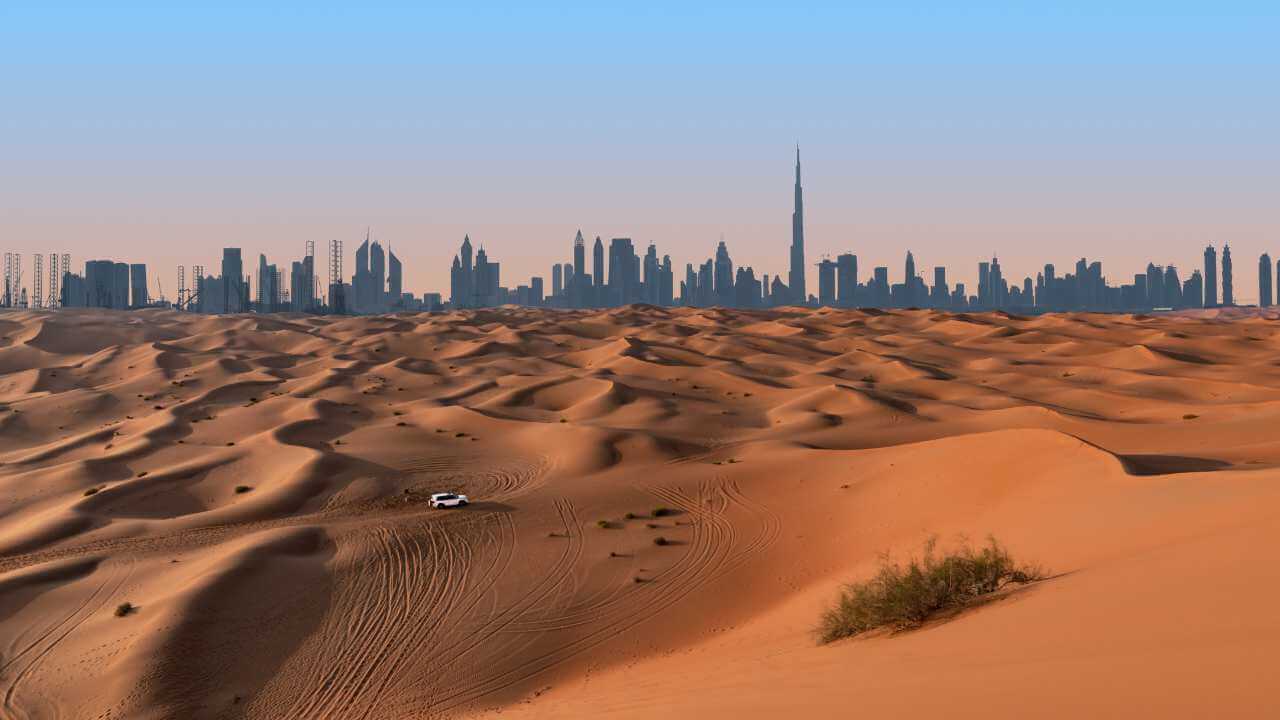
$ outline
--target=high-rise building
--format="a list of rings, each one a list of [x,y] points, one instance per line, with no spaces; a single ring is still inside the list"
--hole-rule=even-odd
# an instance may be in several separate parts
[[[836,261],[837,267],[837,304],[842,307],[853,307],[855,303],[855,296],[858,283],[857,258],[853,253],[845,253],[838,256]]]
[[[119,262],[112,265],[112,291],[110,308],[122,310],[130,308],[129,302],[130,270],[127,263]]]
[[[1259,307],[1270,307],[1273,303],[1272,278],[1272,263],[1269,254],[1263,253],[1260,258],[1259,263]]]
[[[386,256],[383,248],[379,242],[374,241],[370,248],[368,281],[366,287],[367,301],[363,312],[378,312],[385,308],[386,282]]]
[[[724,241],[720,240],[717,247],[714,262],[714,288],[716,300],[716,304],[727,307],[734,305],[734,275],[733,264]]]
[[[1229,307],[1234,306],[1233,279],[1232,262],[1229,244],[1225,244],[1222,256],[1222,305]]]
[[[557,297],[561,295],[562,291],[562,267],[558,262],[552,265],[552,297]]]
[[[221,265],[222,295],[222,311],[226,313],[235,313],[244,312],[248,296],[244,281],[243,264],[240,248],[224,248]]]
[[[1204,251],[1204,288],[1203,307],[1216,307],[1218,303],[1218,277],[1216,249],[1210,244]]]
[[[580,278],[586,275],[585,254],[585,242],[580,230],[578,230],[574,240],[574,274]]]
[[[149,303],[149,297],[147,285],[147,273],[145,264],[132,264],[129,266],[130,278],[131,306],[137,308],[146,307]]]
[[[388,261],[387,292],[388,304],[392,306],[399,306],[402,304],[403,284],[403,267],[399,258],[388,247],[387,257]]]
[[[593,249],[593,270],[594,286],[601,289],[605,284],[605,256],[603,244],[601,238],[597,235]]]
[[[837,297],[837,286],[836,277],[837,263],[832,261],[828,258],[824,258],[817,264],[818,270],[819,293],[818,298],[819,306],[835,306]]]
[[[795,182],[794,191],[794,207],[792,219],[792,242],[790,250],[790,269],[788,281],[792,302],[796,304],[804,304],[808,301],[805,279],[805,261],[804,238],[803,207],[801,179],[800,152],[797,144],[796,153]]]

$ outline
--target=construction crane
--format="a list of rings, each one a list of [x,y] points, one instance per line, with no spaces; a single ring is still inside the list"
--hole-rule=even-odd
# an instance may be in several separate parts
[[[162,306],[166,304],[166,299],[163,291],[161,282],[158,273],[154,277],[156,285],[159,299],[159,304]]]

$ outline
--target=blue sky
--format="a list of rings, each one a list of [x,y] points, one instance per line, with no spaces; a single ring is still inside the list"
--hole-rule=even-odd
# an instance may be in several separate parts
[[[0,3],[0,248],[25,252],[70,251],[78,262],[105,254],[159,265],[213,263],[224,244],[285,261],[299,254],[303,241],[341,237],[352,247],[368,225],[405,258],[408,286],[418,292],[445,288],[448,259],[466,231],[504,262],[504,283],[512,286],[568,257],[573,231],[654,242],[680,266],[708,257],[723,232],[737,261],[769,273],[786,270],[792,143],[804,147],[810,256],[854,250],[865,268],[886,263],[896,274],[909,247],[925,268],[946,263],[956,279],[972,281],[979,256],[995,251],[1018,279],[1048,260],[1065,267],[1081,254],[1100,258],[1114,283],[1153,260],[1191,271],[1205,243],[1231,242],[1243,270],[1276,238],[1275,189],[1280,178],[1280,103],[1276,98],[1280,5],[1259,3],[795,3],[494,4],[427,7],[417,3],[222,3],[199,7],[154,3]],[[1252,293],[1252,268],[1235,282]]]

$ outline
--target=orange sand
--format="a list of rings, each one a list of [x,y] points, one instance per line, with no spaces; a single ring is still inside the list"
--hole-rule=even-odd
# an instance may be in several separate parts
[[[605,311],[504,310],[370,318],[202,317],[165,311],[0,313],[0,718],[386,718],[1169,717],[1274,717],[1280,569],[1271,550],[1280,543],[1280,338],[1271,319],[1206,312],[1167,316],[953,314],[921,311],[724,311],[636,307]],[[811,631],[842,583],[871,573],[881,552],[911,553],[929,536],[982,538],[991,534],[1056,577],[922,630],[816,646]],[[460,489],[476,502],[464,511],[431,511],[427,494]],[[645,517],[658,505],[677,509],[673,516]]]

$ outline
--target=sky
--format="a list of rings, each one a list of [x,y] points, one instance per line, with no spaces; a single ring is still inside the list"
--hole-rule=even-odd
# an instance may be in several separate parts
[[[948,266],[948,280],[976,286],[977,262],[997,254],[1007,277],[1019,280],[1053,261],[1060,273],[1081,256],[1101,260],[1110,283],[1127,282],[1149,262],[1176,264],[1184,278],[1199,265],[1204,245],[1231,243],[1238,302],[1257,298],[1257,258],[1265,250],[1280,260],[1280,96],[1275,91],[1280,69],[1280,4],[1272,2],[934,2],[468,3],[76,2],[0,1],[0,250],[23,253],[29,281],[31,253],[71,253],[76,270],[89,258],[146,263],[172,299],[179,265],[217,267],[222,247],[242,247],[249,266],[261,252],[285,268],[313,240],[323,269],[330,239],[345,241],[347,276],[366,229],[404,260],[406,291],[448,293],[448,267],[465,233],[502,265],[502,283],[513,288],[571,258],[573,235],[633,238],[641,253],[650,242],[678,268],[708,259],[723,236],[735,263],[771,275],[787,270],[795,144],[802,147],[810,289],[821,257],[857,253],[863,279],[879,264],[899,283],[908,248],[930,283],[934,265]]]

